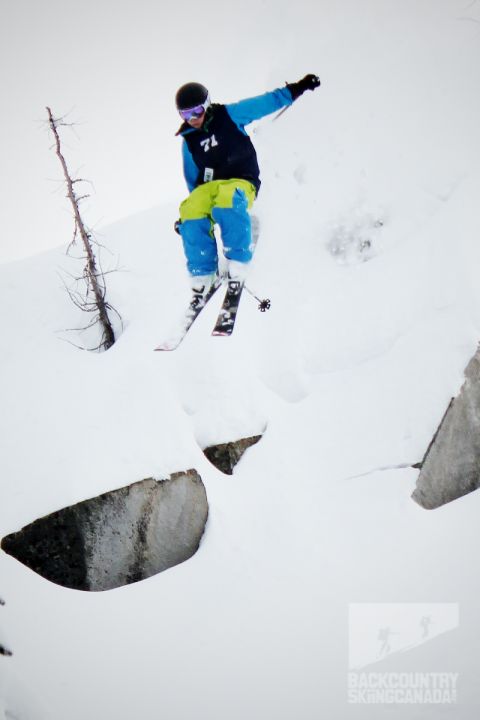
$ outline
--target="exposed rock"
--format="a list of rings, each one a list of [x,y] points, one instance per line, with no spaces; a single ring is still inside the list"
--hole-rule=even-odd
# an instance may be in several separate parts
[[[203,482],[195,469],[174,474],[168,479],[159,481],[147,479],[68,507],[37,520],[17,532],[4,537],[1,544],[2,549],[44,577],[60,585],[73,589],[99,591],[122,586],[151,576],[190,558],[198,549],[208,516],[208,505]]]
[[[466,379],[458,396],[452,400],[430,445],[422,462],[416,488],[412,495],[413,499],[426,509],[433,509],[460,497],[480,487],[480,351],[477,352],[467,367],[465,374]]]
[[[204,449],[204,453],[210,462],[222,472],[229,475],[233,474],[233,469],[247,449],[258,442],[263,435],[257,435],[251,437],[245,438],[235,441],[211,446]]]
[[[6,648],[0,643],[0,655],[7,656],[11,656],[12,654],[12,652]],[[6,605],[5,604],[4,599],[0,598],[0,606]]]

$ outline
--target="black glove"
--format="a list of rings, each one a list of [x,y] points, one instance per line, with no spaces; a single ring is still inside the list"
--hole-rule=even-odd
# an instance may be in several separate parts
[[[307,74],[304,78],[297,82],[293,83],[287,83],[286,87],[290,90],[292,96],[293,102],[299,97],[307,90],[314,90],[320,86],[320,81],[319,77],[313,74]]]
[[[174,229],[176,233],[180,235],[181,234],[180,231],[181,220],[179,218],[174,224]]]

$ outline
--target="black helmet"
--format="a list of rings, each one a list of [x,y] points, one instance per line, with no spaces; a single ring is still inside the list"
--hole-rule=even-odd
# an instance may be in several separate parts
[[[200,105],[204,105],[209,99],[209,94],[207,88],[200,84],[195,82],[189,82],[180,87],[176,94],[176,104],[177,110],[185,110]]]

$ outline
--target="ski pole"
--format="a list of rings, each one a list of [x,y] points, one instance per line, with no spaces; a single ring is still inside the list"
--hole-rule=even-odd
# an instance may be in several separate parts
[[[244,289],[259,303],[258,308],[261,312],[265,312],[265,311],[270,309],[271,305],[271,302],[269,298],[263,299],[263,300],[258,297],[255,294],[248,286],[244,285]]]
[[[276,114],[272,121],[273,122],[280,118],[281,115],[286,112],[291,105],[288,105],[286,106]]]

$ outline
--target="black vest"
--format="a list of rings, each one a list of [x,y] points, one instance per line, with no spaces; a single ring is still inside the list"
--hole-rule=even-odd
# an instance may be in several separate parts
[[[257,193],[260,187],[259,170],[255,148],[249,137],[243,133],[231,118],[225,106],[220,104],[212,104],[208,110],[206,119],[201,129],[192,129],[187,122],[183,124],[178,133],[182,136],[187,144],[194,161],[199,170],[199,175],[197,185],[213,180],[217,180],[237,178],[248,180],[256,187]]]

